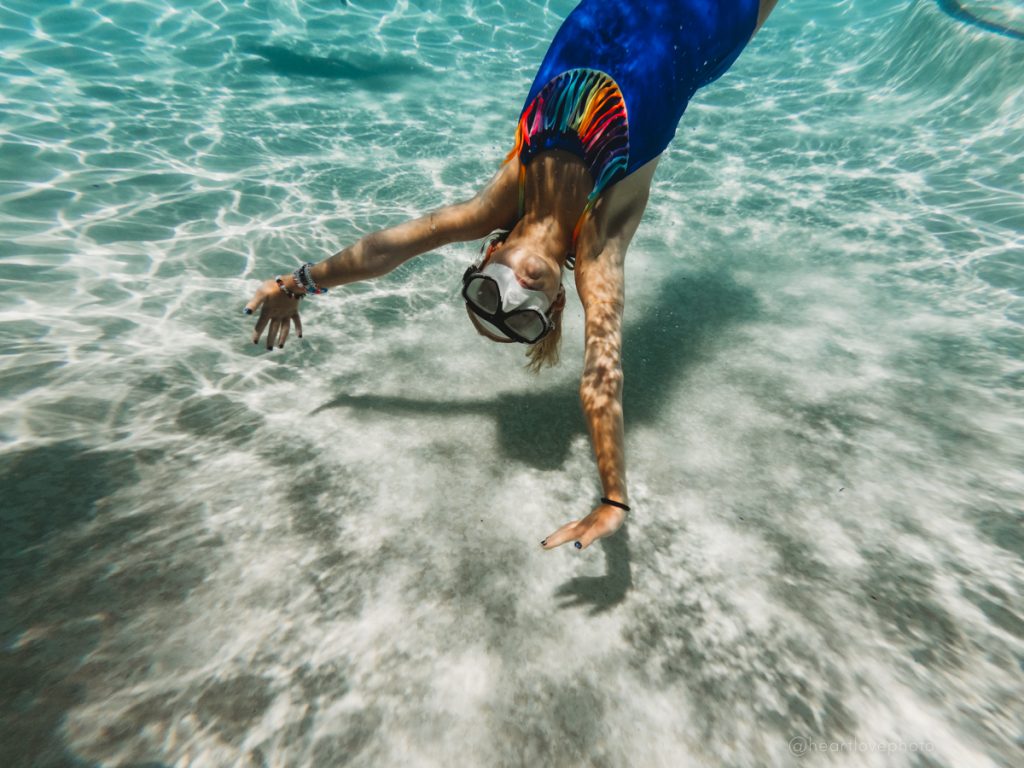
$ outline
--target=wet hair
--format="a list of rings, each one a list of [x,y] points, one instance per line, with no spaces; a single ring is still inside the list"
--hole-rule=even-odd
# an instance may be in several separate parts
[[[528,346],[527,356],[530,360],[526,367],[532,373],[539,373],[543,367],[552,367],[558,364],[560,357],[560,347],[562,331],[562,316],[564,308],[564,299],[562,305],[550,312],[550,319],[552,323],[552,329],[538,342]]]

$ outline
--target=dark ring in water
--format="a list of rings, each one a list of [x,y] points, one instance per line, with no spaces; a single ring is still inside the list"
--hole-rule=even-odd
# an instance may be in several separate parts
[[[1024,30],[1020,30],[995,22],[989,21],[978,16],[968,10],[957,0],[936,0],[940,9],[951,17],[966,24],[1016,40],[1024,41]]]

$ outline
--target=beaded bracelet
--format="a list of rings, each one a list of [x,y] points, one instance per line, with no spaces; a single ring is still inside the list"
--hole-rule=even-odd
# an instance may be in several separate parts
[[[299,294],[292,291],[286,287],[281,276],[277,276],[275,279],[280,290],[287,296],[295,300],[300,300],[303,298],[303,294]]]
[[[603,497],[599,500],[604,504],[616,507],[628,512],[632,509],[629,506],[621,502],[616,501]]]
[[[312,262],[307,262],[298,267],[293,273],[293,277],[298,285],[300,285],[306,290],[308,294],[316,295],[329,292],[327,288],[322,288],[316,285],[311,273]]]

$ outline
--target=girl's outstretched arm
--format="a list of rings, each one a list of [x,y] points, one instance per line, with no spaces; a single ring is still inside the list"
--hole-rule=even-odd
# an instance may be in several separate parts
[[[518,159],[503,166],[487,186],[472,199],[442,208],[427,215],[365,236],[352,245],[312,266],[309,273],[317,287],[328,288],[384,275],[411,258],[450,243],[482,238],[492,231],[511,224],[517,213],[517,197]],[[289,273],[282,276],[282,285],[274,279],[264,281],[245,307],[246,315],[262,309],[251,338],[257,343],[264,330],[269,327],[266,343],[268,349],[283,345],[293,323],[301,338],[302,331],[298,313],[298,297],[306,292]]]
[[[548,550],[571,540],[578,549],[584,549],[596,540],[613,534],[623,523],[628,505],[622,401],[623,375],[621,364],[622,327],[624,305],[624,264],[626,251],[644,212],[656,159],[609,191],[604,219],[594,224],[593,233],[604,229],[608,235],[599,238],[603,243],[592,250],[597,256],[577,259],[575,271],[577,289],[585,311],[585,356],[580,388],[580,396],[594,451],[604,498],[619,504],[601,503],[582,519],[565,524],[541,543]]]

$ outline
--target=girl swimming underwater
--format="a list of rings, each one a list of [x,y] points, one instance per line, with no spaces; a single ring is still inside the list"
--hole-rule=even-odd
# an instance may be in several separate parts
[[[482,259],[464,272],[461,290],[469,318],[480,334],[496,342],[526,344],[532,370],[557,362],[565,295],[561,280],[571,270],[585,314],[585,351],[580,393],[603,489],[601,501],[586,517],[564,524],[541,542],[547,550],[570,541],[580,550],[618,530],[629,511],[623,439],[621,344],[625,254],[645,209],[655,168],[694,92],[724,74],[777,3],[770,0],[582,0],[561,25],[535,77],[519,119],[514,146],[501,169],[474,198],[367,236],[322,262],[302,264],[293,274],[265,281],[245,307],[246,315],[260,309],[252,343],[266,333],[266,347],[283,346],[293,324],[300,338],[299,299],[333,287],[384,275],[413,257],[454,242],[478,240],[500,230],[487,246]]]

